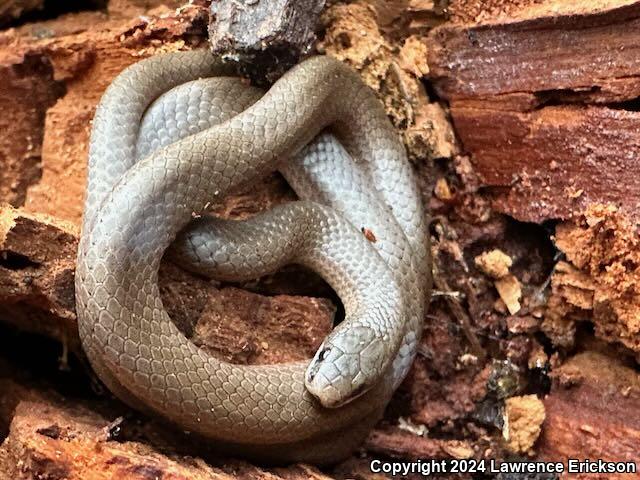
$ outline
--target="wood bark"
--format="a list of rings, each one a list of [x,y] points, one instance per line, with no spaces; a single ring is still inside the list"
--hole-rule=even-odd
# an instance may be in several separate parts
[[[551,393],[544,399],[546,418],[540,442],[540,454],[542,458],[566,463],[568,458],[613,461],[637,461],[638,446],[640,442],[640,374],[607,354],[592,351],[579,354],[569,360],[553,374],[554,382]],[[614,479],[621,478],[640,478],[640,473],[632,474],[609,475],[577,474],[571,478],[577,479],[602,478]]]
[[[640,94],[640,67],[638,46],[640,19],[640,2],[621,1],[578,3],[547,2],[543,5],[523,7],[504,19],[486,20],[479,24],[447,24],[432,31],[429,58],[430,76],[438,93],[449,102],[456,130],[496,208],[521,220],[539,222],[552,218],[568,218],[578,213],[591,203],[608,202],[621,205],[634,215],[640,202],[640,186],[636,173],[639,169],[640,139],[637,134],[640,118],[635,100]]]
[[[329,478],[313,467],[302,465],[295,465],[283,470],[281,474],[235,460],[212,460],[208,463],[184,454],[166,454],[169,443],[162,430],[152,424],[133,426],[120,417],[111,417],[102,413],[100,405],[62,398],[54,392],[44,390],[26,383],[0,377],[0,410],[11,408],[12,418],[7,438],[0,447],[0,479],[10,478],[19,479],[44,478],[57,480],[70,479],[94,480],[111,478],[124,480],[179,479],[205,480],[258,479],[273,480],[288,479],[292,480],[305,479],[323,480]],[[195,443],[184,437],[182,441],[196,451]],[[144,437],[155,436],[155,447],[149,445],[149,439]],[[181,435],[175,432],[173,439]]]
[[[0,0],[0,26],[10,24],[21,18],[24,15],[31,12],[41,10],[44,5],[44,0]]]
[[[111,0],[107,15],[102,12],[81,12],[58,19],[30,24],[0,34],[0,66],[6,80],[0,88],[0,102],[10,114],[0,123],[6,134],[0,145],[4,169],[0,175],[0,321],[20,331],[52,338],[60,343],[61,359],[34,352],[38,361],[78,370],[78,364],[68,353],[83,358],[77,332],[74,297],[74,267],[85,184],[88,138],[95,107],[104,89],[121,70],[144,57],[173,50],[207,47],[208,5],[198,1],[174,11],[164,6],[142,11],[138,1]],[[122,415],[126,417],[121,427],[130,432],[138,422],[148,421],[110,397],[108,392],[64,399],[54,391],[66,389],[53,380],[40,382],[22,381],[22,369],[12,366],[0,372],[0,472],[14,478],[194,478],[239,476],[243,478],[324,478],[314,469],[302,465],[268,471],[227,459],[187,460],[176,451],[201,456],[198,443],[190,443],[162,424],[153,424],[148,435],[108,439],[103,431]],[[266,279],[239,286],[222,285],[185,273],[167,261],[162,265],[160,286],[163,302],[173,320],[192,341],[229,361],[248,364],[273,363],[309,358],[331,328],[337,304],[327,286],[309,273],[290,268]],[[272,175],[248,192],[237,193],[216,207],[215,214],[238,220],[295,197],[279,175]],[[393,430],[370,440],[372,452],[412,450],[412,436]],[[373,478],[366,461],[355,457],[335,468],[338,476]],[[464,400],[467,383],[463,378],[449,393],[459,396],[464,406],[443,410],[440,417],[470,409],[474,402]],[[90,385],[90,367],[79,382]],[[420,148],[438,148],[431,142],[422,142]],[[431,382],[427,389],[439,390],[438,382]],[[422,130],[412,132],[418,143]],[[440,125],[449,127],[441,114]],[[428,408],[419,402],[415,410]],[[421,443],[426,450],[431,441]]]
[[[332,2],[321,16],[324,35],[318,49],[352,66],[379,95],[394,125],[399,129],[435,217],[431,227],[437,288],[413,370],[359,454],[325,472],[303,465],[268,470],[200,450],[205,444],[128,409],[106,393],[91,392],[90,369],[83,370],[66,352],[82,358],[74,311],[73,274],[85,183],[88,136],[95,107],[104,89],[123,68],[142,58],[166,51],[207,47],[210,4],[205,1],[110,0],[106,11],[81,12],[0,32],[0,104],[3,108],[0,162],[0,328],[0,478],[289,478],[381,478],[369,470],[370,459],[465,458],[504,458],[515,448],[503,440],[505,403],[517,417],[506,431],[514,438],[526,438],[514,449],[525,451],[531,444],[547,458],[600,455],[621,461],[630,449],[640,450],[633,415],[626,423],[625,412],[640,410],[631,368],[624,354],[615,359],[591,352],[571,359],[569,348],[595,349],[584,335],[573,304],[553,310],[571,331],[545,332],[545,286],[556,260],[546,229],[516,223],[491,211],[488,204],[515,217],[534,221],[571,216],[589,202],[610,200],[632,209],[638,193],[634,171],[637,154],[635,97],[639,96],[636,29],[640,2],[611,0],[595,3],[525,0],[451,1],[455,22],[446,22],[425,41],[427,30],[439,22],[442,3],[418,0]],[[294,268],[255,282],[232,286],[189,275],[167,261],[161,268],[161,294],[171,317],[192,341],[231,362],[255,364],[308,358],[331,327],[338,303],[326,285],[308,273]],[[251,191],[238,193],[216,208],[215,214],[240,219],[295,197],[279,175],[272,175]],[[59,356],[28,350],[42,338],[16,333],[19,329],[52,338],[63,344],[60,365],[79,377],[80,394],[24,363],[24,356],[56,368]],[[472,260],[497,248],[510,259],[503,276],[518,282],[518,308],[500,297],[495,278],[479,269]],[[276,17],[266,16],[266,31],[242,31],[242,10],[220,18],[229,28],[225,34],[242,37],[251,52],[278,33]],[[602,243],[613,261],[593,262],[593,271],[607,269],[601,280],[623,289],[637,261]],[[446,114],[422,77],[429,71],[437,94],[447,100],[462,146],[472,161],[461,155]],[[547,417],[540,440],[534,444],[543,412],[529,415],[524,398],[538,405],[546,393],[549,368],[556,380],[544,402]],[[16,349],[28,353],[6,365],[7,332],[21,339]],[[297,2],[232,2],[237,5],[270,10]],[[561,293],[581,293],[575,276],[555,267],[570,282]],[[620,228],[592,226],[609,241]],[[626,329],[609,330],[601,338],[615,343]],[[568,367],[581,372],[569,382],[561,360],[569,355]],[[292,36],[298,48],[311,33],[303,28]],[[542,337],[567,338],[550,351]],[[623,325],[635,326],[632,311]],[[626,234],[617,241],[632,246]],[[604,393],[608,404],[597,403]]]
[[[319,26],[320,15],[326,0],[279,0],[246,2],[242,3],[234,0],[212,0],[211,7],[210,42],[214,53],[241,60],[244,68],[254,81],[261,84],[272,83],[292,66],[304,55],[312,51],[316,38],[315,33]]]

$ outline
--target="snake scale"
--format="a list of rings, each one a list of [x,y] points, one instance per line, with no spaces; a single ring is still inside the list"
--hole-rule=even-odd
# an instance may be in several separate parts
[[[157,55],[128,67],[110,84],[97,109],[92,126],[85,211],[76,269],[76,297],[80,339],[93,368],[110,390],[133,407],[160,415],[185,430],[206,436],[231,453],[272,461],[333,462],[350,454],[380,417],[391,396],[408,371],[416,351],[431,281],[426,219],[417,185],[403,147],[376,96],[349,67],[328,57],[312,57],[293,67],[265,93],[233,77],[235,69],[204,50]],[[158,285],[159,264],[168,247],[185,268],[223,280],[244,280],[273,272],[286,263],[297,263],[317,271],[338,294],[345,308],[345,320],[327,337],[311,362],[246,367],[223,362],[194,345],[175,327],[162,305]],[[192,216],[236,189],[247,187],[278,168],[301,199],[240,222],[202,216],[194,221]],[[365,238],[363,227],[374,233],[375,243]]]

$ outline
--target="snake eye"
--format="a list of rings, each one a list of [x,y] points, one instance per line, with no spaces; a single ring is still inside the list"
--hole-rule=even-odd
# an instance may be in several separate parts
[[[319,352],[318,359],[319,363],[320,362],[324,360],[331,349],[330,348],[326,348]]]
[[[320,368],[320,363],[326,359],[327,355],[331,349],[330,347],[326,347],[321,350],[317,353],[317,358],[312,364],[307,373],[307,381],[312,383],[317,373]]]

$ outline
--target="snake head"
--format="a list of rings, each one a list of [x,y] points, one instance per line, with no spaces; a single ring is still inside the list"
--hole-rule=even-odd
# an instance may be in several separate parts
[[[386,343],[372,330],[366,327],[346,328],[338,327],[323,343],[316,353],[307,369],[305,379],[306,389],[326,408],[337,408],[353,400],[363,394],[377,382],[385,372],[388,365],[393,359],[393,351],[389,352]]]

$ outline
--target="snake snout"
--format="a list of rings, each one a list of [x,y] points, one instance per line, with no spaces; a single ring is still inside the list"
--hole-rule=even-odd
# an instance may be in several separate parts
[[[343,330],[339,328],[329,336],[318,350],[307,370],[305,379],[306,389],[326,408],[337,408],[357,398],[371,388],[380,378],[380,371],[384,372],[384,366],[388,360],[387,350],[384,346],[384,342],[376,336],[370,329],[360,328]]]

